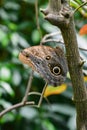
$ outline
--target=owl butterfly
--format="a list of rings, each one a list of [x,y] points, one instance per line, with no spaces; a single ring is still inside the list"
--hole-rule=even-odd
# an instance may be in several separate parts
[[[24,49],[21,53],[20,51],[19,57],[20,61],[21,61],[26,64],[30,66],[33,70],[38,72],[45,80],[46,81],[50,84],[54,86],[56,86],[61,85],[64,81],[66,77],[67,71],[67,66],[66,59],[64,55],[64,53],[61,48],[58,47],[54,48],[47,46],[41,45],[37,45],[39,46],[35,46],[28,48]]]

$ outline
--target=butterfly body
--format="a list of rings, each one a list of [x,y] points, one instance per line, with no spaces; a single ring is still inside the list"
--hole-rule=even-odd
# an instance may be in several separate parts
[[[19,55],[19,59],[24,63],[29,65],[34,70],[38,72],[45,80],[46,81],[50,84],[54,86],[56,86],[61,85],[64,81],[66,77],[67,71],[67,66],[66,59],[64,55],[64,52],[59,47],[53,48],[48,46],[38,45],[39,46],[35,46],[28,48],[24,49]]]

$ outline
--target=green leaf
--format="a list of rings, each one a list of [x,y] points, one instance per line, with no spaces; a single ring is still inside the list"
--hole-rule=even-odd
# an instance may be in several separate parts
[[[1,67],[0,70],[0,79],[5,81],[9,81],[11,78],[11,72],[9,68],[8,70],[8,68],[4,66],[5,67]]]
[[[14,92],[11,87],[10,84],[6,83],[8,82],[1,81],[0,83],[0,87],[1,85],[9,95],[13,97],[15,95]]]
[[[22,0],[24,1],[31,4],[35,4],[35,0]]]
[[[38,31],[39,30],[34,30],[32,34],[32,41],[36,43],[40,40],[40,35]]]
[[[0,42],[1,42],[3,47],[6,47],[7,46],[9,42],[8,35],[6,32],[1,29],[0,30]]]
[[[14,121],[15,119],[15,115],[10,112],[10,113],[5,114],[0,120],[0,123],[5,124],[3,123]]]
[[[17,25],[13,23],[9,23],[8,26],[10,29],[15,31],[16,29],[17,31]]]
[[[14,33],[12,33],[11,37],[11,41],[14,47],[18,46],[19,43],[23,48],[29,47],[29,44],[25,38],[24,38],[16,32]]]
[[[32,120],[35,119],[36,116],[37,118],[38,112],[36,109],[33,108],[25,107],[23,108],[21,108],[20,111],[21,116],[25,117],[24,118]]]
[[[42,124],[44,129],[51,130],[56,130],[53,124],[48,120],[43,120]]]
[[[0,99],[0,105],[4,107],[2,108],[6,108],[4,109],[11,107],[11,103],[8,102],[3,99]]]
[[[5,8],[14,10],[18,10],[20,7],[20,5],[15,2],[7,1],[6,0],[5,7]]]

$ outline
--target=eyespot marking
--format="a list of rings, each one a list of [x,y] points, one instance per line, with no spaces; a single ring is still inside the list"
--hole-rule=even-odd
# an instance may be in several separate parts
[[[46,55],[46,60],[50,60],[51,58],[51,56],[49,54],[47,57]]]
[[[59,66],[55,66],[55,68],[54,66],[52,72],[53,70],[53,74],[58,75],[62,74],[61,73],[61,68]]]

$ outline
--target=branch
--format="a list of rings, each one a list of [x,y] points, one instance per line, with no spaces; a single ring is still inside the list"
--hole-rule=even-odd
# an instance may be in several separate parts
[[[74,14],[82,7],[87,4],[87,2],[82,3],[79,7],[78,7],[74,10],[73,14]]]
[[[63,39],[62,38],[58,39],[52,39],[50,38],[56,35],[60,35],[60,32],[53,32],[55,33],[46,34],[42,39],[40,43],[40,45],[42,45],[48,42],[52,42],[61,43],[62,45]]]
[[[76,35],[74,22],[73,17],[73,12],[70,6],[68,5],[67,0],[62,0],[60,5],[60,3],[59,0],[54,0],[54,3],[53,0],[49,0],[49,4],[48,6],[49,8],[42,10],[44,9],[40,10],[44,13],[45,17],[46,21],[47,20],[54,25],[59,27],[62,33],[62,34],[64,41],[66,49],[66,53],[68,65],[69,70],[73,87],[74,98],[75,106],[76,104],[77,118],[77,130],[87,130],[87,93],[86,86],[85,86],[83,74],[82,69],[80,58]],[[58,9],[58,1],[60,6]],[[55,12],[54,9],[54,5],[55,7]],[[50,6],[51,5],[53,6]]]
[[[34,105],[34,104],[33,100],[32,102],[25,102],[25,104],[22,102],[19,103],[14,105],[7,109],[3,110],[0,114],[0,118],[8,112],[9,112],[14,109],[16,109],[23,106],[30,105]]]
[[[38,5],[38,0],[35,0],[35,10],[36,20],[37,28],[41,38],[42,38],[42,33],[40,27],[39,18]]]
[[[42,102],[42,100],[44,96],[45,91],[47,87],[48,83],[46,82],[42,92],[40,98],[38,105],[39,108]]]
[[[29,95],[36,95],[41,96],[42,94],[43,93],[35,92],[31,92],[27,95],[31,96]],[[43,95],[43,97],[50,106],[50,103],[48,99],[48,98]],[[40,96],[40,98],[41,98],[41,97]],[[38,104],[39,104],[39,103],[38,102]],[[38,106],[38,105],[37,104],[37,106]]]
[[[62,33],[58,32],[52,32],[54,33],[47,34],[43,37],[40,43],[40,45],[42,45],[48,42],[54,42],[64,45],[64,43],[63,38],[58,39],[50,38],[56,35],[60,35]],[[78,47],[79,49],[83,51],[87,51],[87,49],[80,47]]]
[[[22,101],[24,103],[26,103],[28,96],[29,90],[30,92],[31,84],[33,79],[33,75],[34,71],[32,69],[32,71],[29,78],[27,87],[24,97]]]
[[[87,49],[80,47],[78,48],[83,51],[87,51]]]
[[[33,75],[34,71],[32,69],[32,72],[29,78],[28,83],[25,94],[21,102],[12,106],[11,107],[4,110],[0,113],[0,118],[6,114],[7,113],[13,110],[14,109],[16,109],[20,107],[28,105],[32,105],[34,107],[38,107],[36,108],[40,107],[41,104],[43,99],[44,98],[45,98],[45,100],[49,103],[48,99],[45,97],[44,96],[44,93],[46,89],[47,85],[47,82],[45,85],[41,94],[36,92],[30,92],[31,85],[33,77]],[[29,95],[33,95],[32,94],[40,95],[40,99],[38,105],[35,105],[35,102],[33,101],[28,102],[27,99]]]
[[[0,113],[0,117],[1,117],[8,112],[14,109],[16,109],[23,106],[30,105],[34,105],[34,101],[30,102],[27,102],[28,94],[30,90],[33,77],[33,70],[31,74],[32,75],[30,75],[27,87],[25,94],[22,101],[19,103],[12,106],[11,107],[4,110]]]

